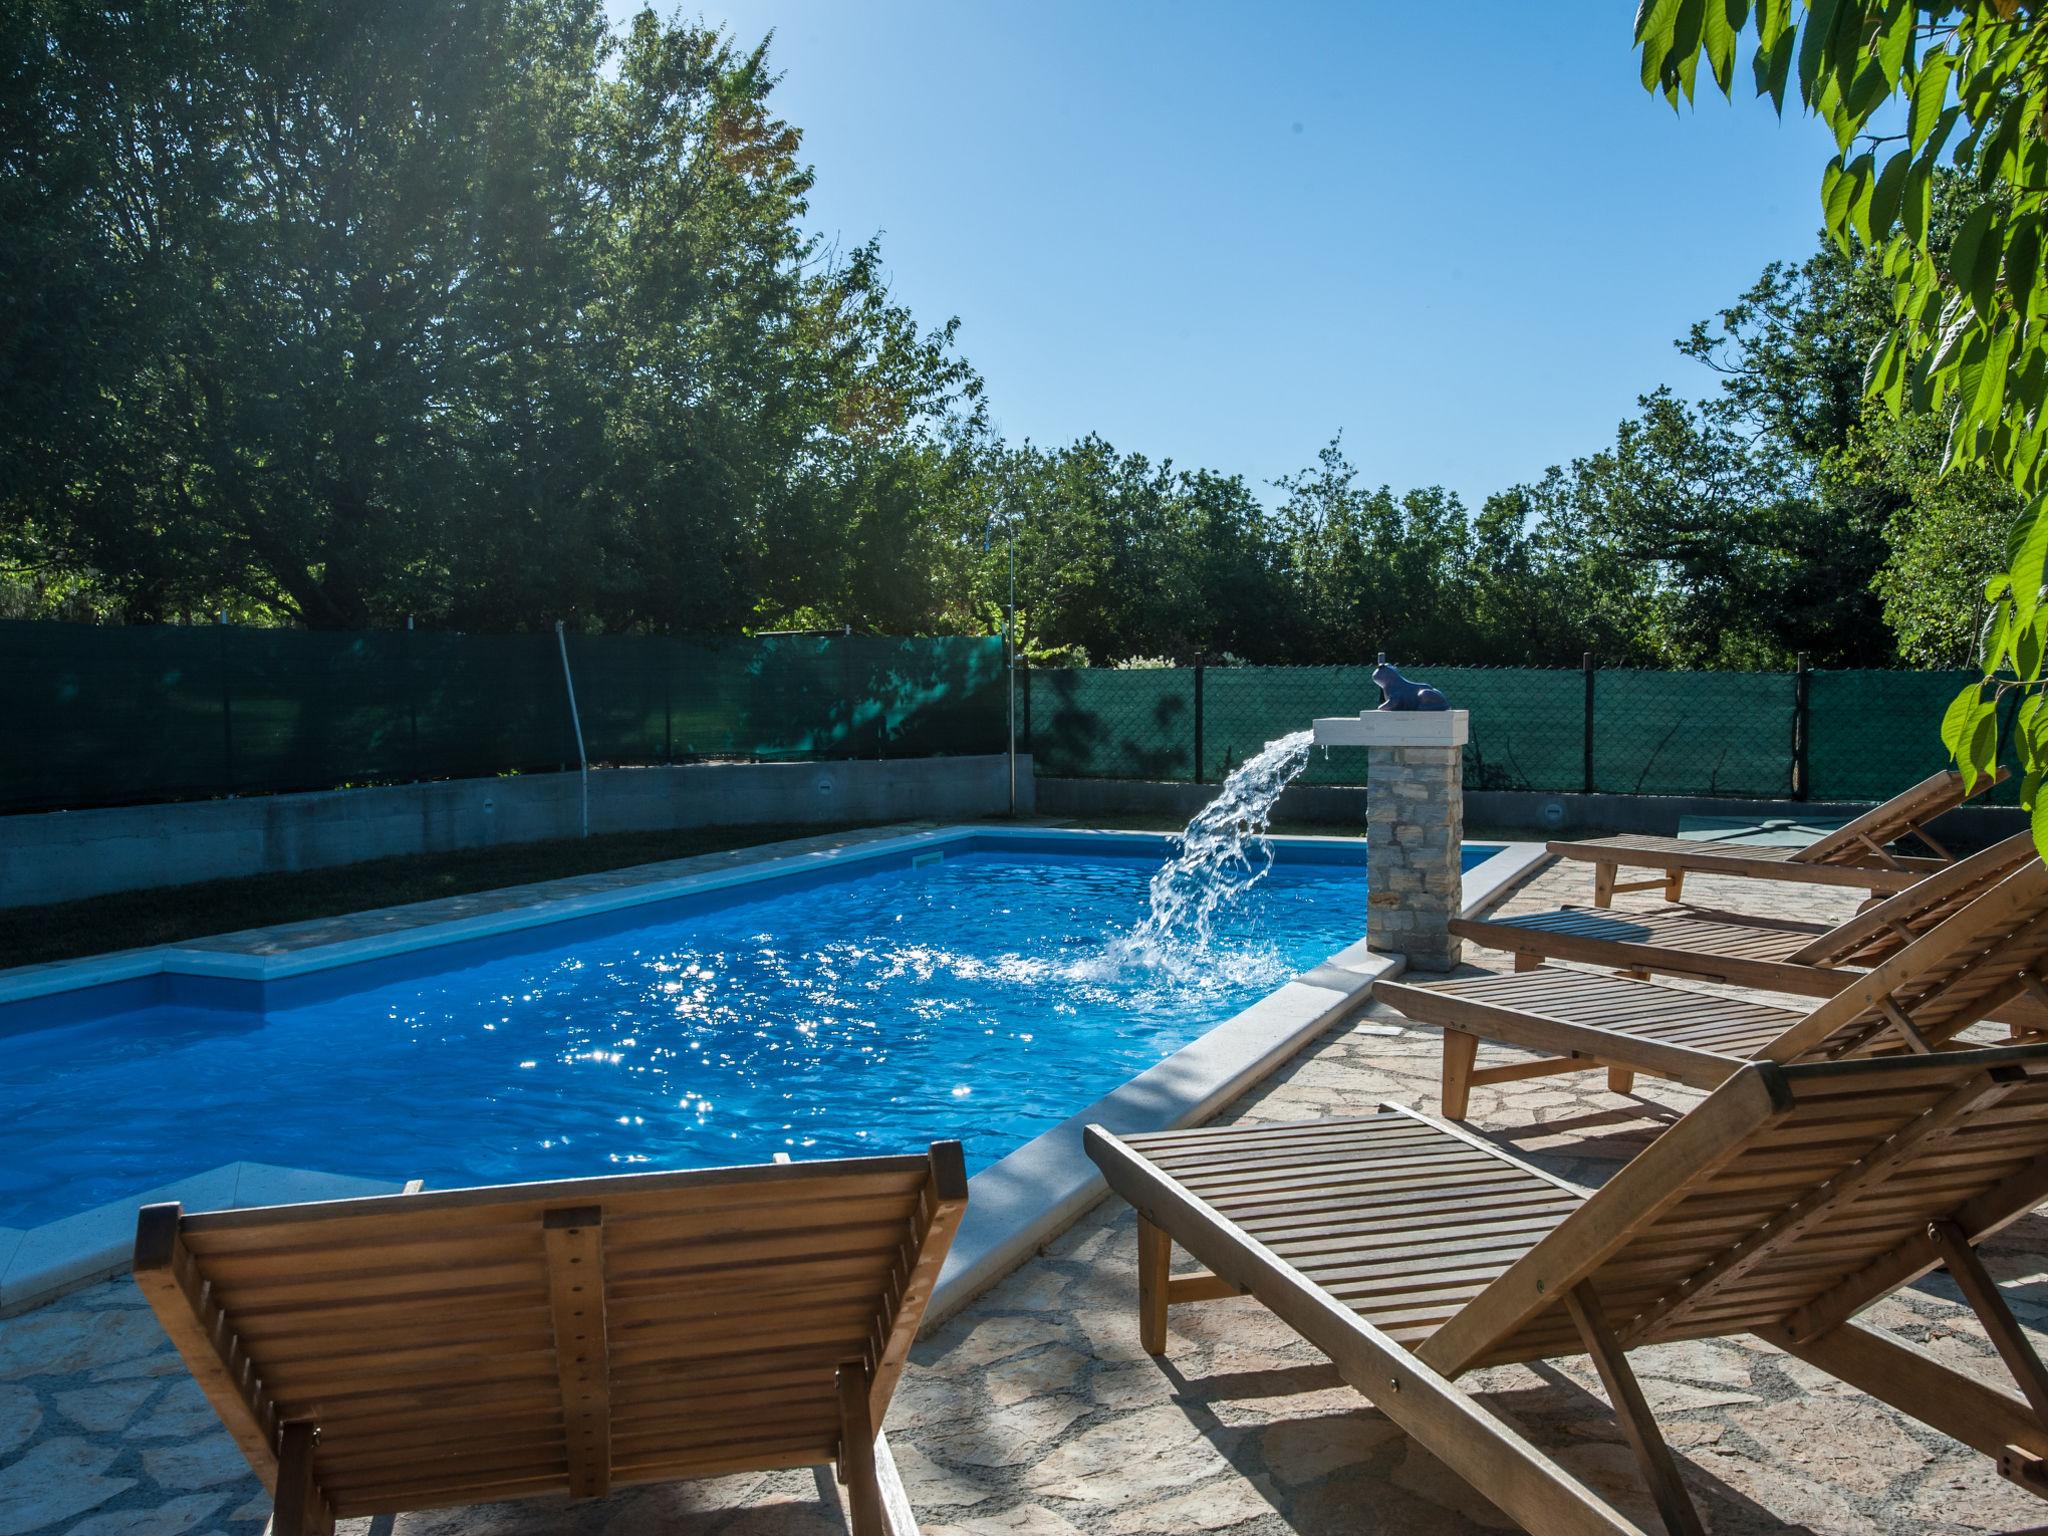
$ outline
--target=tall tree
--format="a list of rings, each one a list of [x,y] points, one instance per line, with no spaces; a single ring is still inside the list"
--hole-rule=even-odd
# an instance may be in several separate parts
[[[721,628],[839,594],[846,550],[915,515],[889,491],[979,390],[943,331],[922,334],[887,294],[872,247],[837,259],[799,227],[810,185],[796,130],[773,114],[766,48],[742,52],[714,32],[641,14],[615,35],[596,0],[370,0],[347,6],[158,0],[116,9],[30,0],[5,10],[7,159],[0,163],[0,538],[16,563],[94,573],[134,618],[216,600],[319,627],[359,626],[419,610],[459,624],[520,625],[563,613],[610,627]]]

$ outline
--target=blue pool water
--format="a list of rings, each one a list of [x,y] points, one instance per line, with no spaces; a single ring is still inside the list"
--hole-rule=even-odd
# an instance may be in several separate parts
[[[771,881],[512,936],[323,974],[316,986],[262,995],[248,982],[182,980],[174,995],[63,1022],[13,1021],[0,1052],[0,1225],[31,1225],[230,1161],[249,1160],[451,1185],[917,1148],[937,1137],[958,1136],[978,1169],[1056,1123],[1363,933],[1365,867],[1287,846],[1269,877],[1220,915],[1212,945],[1198,953],[1173,943],[1137,954],[1120,942],[1145,915],[1147,881],[1167,849],[1165,839],[1130,839],[1109,857],[987,837],[916,868],[906,858],[836,866],[831,878]]]

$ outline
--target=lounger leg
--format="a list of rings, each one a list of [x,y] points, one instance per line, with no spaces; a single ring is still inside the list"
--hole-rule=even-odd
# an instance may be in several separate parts
[[[1462,1120],[1468,1116],[1471,1082],[1479,1037],[1462,1031],[1448,1029],[1444,1032],[1441,1098],[1442,1113],[1447,1119]]]
[[[1951,1276],[1978,1317],[1994,1347],[2037,1414],[2048,1423],[2048,1371],[1961,1227],[1952,1221],[1937,1221],[1929,1226],[1929,1235]]]
[[[334,1524],[314,1481],[313,1458],[318,1428],[310,1419],[287,1420],[281,1427],[279,1439],[279,1463],[272,1518],[268,1528],[270,1536],[331,1536]]]
[[[1514,969],[1517,973],[1526,972],[1538,969],[1544,964],[1543,956],[1528,952],[1517,952],[1514,957]]]
[[[1154,1356],[1164,1355],[1167,1349],[1168,1289],[1171,1255],[1171,1240],[1167,1232],[1140,1215],[1138,1219],[1139,1321],[1142,1348]]]
[[[1704,1536],[1704,1528],[1623,1351],[1608,1324],[1592,1286],[1582,1283],[1566,1294],[1566,1306],[1603,1381],[1623,1432],[1630,1444],[1667,1530],[1674,1536]]]
[[[1636,1074],[1633,1069],[1610,1065],[1607,1069],[1607,1085],[1610,1092],[1625,1095],[1632,1092]],[[1650,981],[1650,972],[1639,969],[1626,969],[1618,973],[1622,976],[1633,980]],[[1682,873],[1673,877],[1682,880]],[[1674,894],[1671,899],[1676,899]]]
[[[876,1432],[871,1413],[867,1371],[855,1363],[841,1364],[836,1378],[840,1423],[839,1474],[846,1487],[850,1529],[854,1536],[888,1536],[875,1455]]]
[[[1600,862],[1595,864],[1594,893],[1594,906],[1603,908],[1611,906],[1618,873],[1618,866],[1608,862]]]

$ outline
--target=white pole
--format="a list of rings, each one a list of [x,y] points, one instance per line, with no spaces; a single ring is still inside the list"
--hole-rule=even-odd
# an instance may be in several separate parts
[[[589,794],[588,763],[568,655],[563,621],[557,620],[554,625],[560,651],[566,689],[579,756],[581,783],[581,837],[589,837]]]

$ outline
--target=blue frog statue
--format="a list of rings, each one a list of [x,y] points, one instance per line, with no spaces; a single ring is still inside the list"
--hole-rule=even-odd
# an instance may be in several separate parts
[[[1377,708],[1381,711],[1408,711],[1431,712],[1448,710],[1449,704],[1443,693],[1431,685],[1409,680],[1382,658],[1373,671],[1373,679],[1382,691],[1383,701]]]

